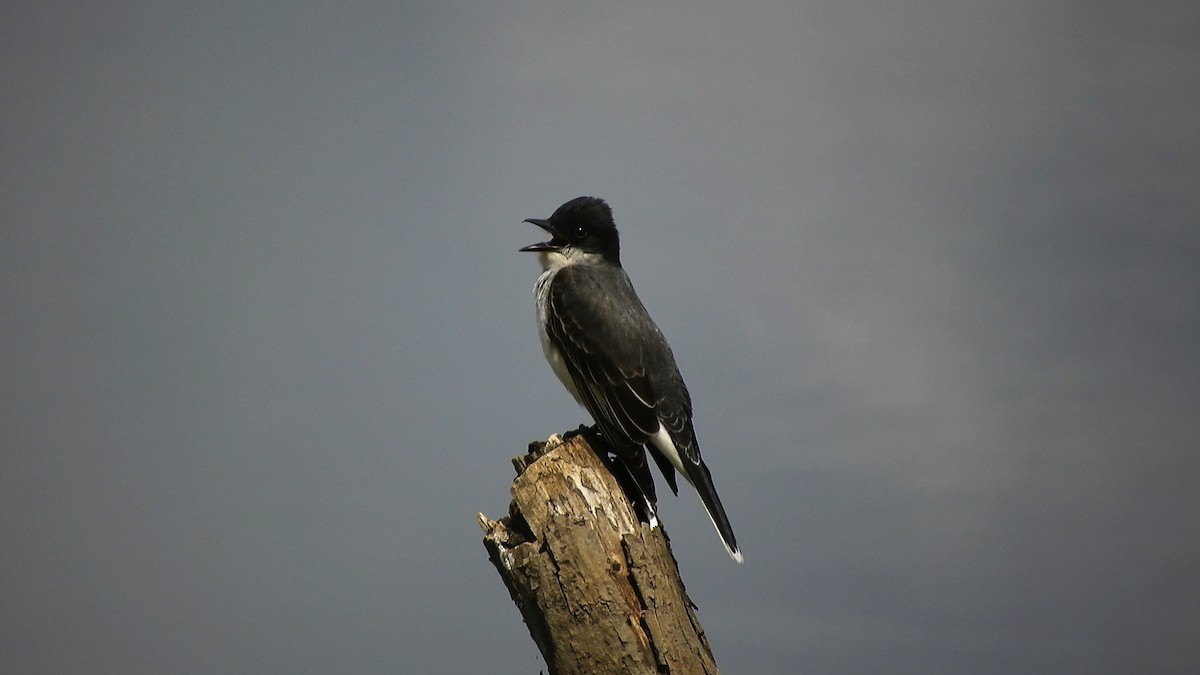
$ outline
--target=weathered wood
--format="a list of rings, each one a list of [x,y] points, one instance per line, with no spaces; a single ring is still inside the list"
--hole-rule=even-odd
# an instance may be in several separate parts
[[[718,672],[708,644],[683,585],[664,530],[641,522],[612,474],[581,435],[562,443],[554,436],[548,444],[532,444],[529,455],[513,459],[519,474],[511,487],[510,515],[494,521],[479,513],[478,520],[485,533],[484,544],[549,667],[550,675],[654,673],[712,675]]]

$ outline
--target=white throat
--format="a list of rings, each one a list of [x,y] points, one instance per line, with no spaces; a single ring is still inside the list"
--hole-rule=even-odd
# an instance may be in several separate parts
[[[598,262],[601,258],[600,254],[584,252],[573,247],[567,247],[556,251],[544,251],[538,252],[538,260],[544,271],[555,271],[569,265],[587,262]]]

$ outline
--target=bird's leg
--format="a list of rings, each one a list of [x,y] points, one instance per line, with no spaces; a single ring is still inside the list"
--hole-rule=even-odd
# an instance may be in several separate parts
[[[639,519],[649,524],[651,528],[658,527],[658,522],[654,499],[639,482],[632,468],[618,455],[602,452],[598,453],[621,488]]]
[[[641,485],[626,462],[622,460],[622,455],[605,437],[597,425],[588,426],[580,425],[577,429],[562,434],[564,441],[581,435],[585,437],[589,445],[615,478],[628,499],[641,519],[648,523],[653,527],[657,526],[657,517],[652,490],[648,495],[646,489]]]
[[[581,424],[577,429],[563,433],[561,436],[564,441],[570,440],[575,437],[581,435],[586,435],[589,439],[594,436],[598,436],[600,433],[596,425],[589,427],[585,425]]]

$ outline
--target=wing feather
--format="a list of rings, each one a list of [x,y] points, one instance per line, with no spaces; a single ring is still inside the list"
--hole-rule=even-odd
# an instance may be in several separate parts
[[[601,427],[620,434],[614,440],[630,446],[644,444],[659,426],[655,393],[640,359],[641,349],[621,349],[638,338],[621,332],[629,328],[621,323],[621,317],[594,305],[597,299],[604,300],[604,295],[579,292],[581,284],[590,283],[585,273],[566,266],[549,288],[548,335],[563,356],[578,390],[589,392],[584,396],[586,407]]]

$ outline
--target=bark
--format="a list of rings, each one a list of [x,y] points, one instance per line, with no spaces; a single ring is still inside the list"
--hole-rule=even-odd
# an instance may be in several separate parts
[[[484,544],[549,667],[550,675],[622,673],[714,674],[718,672],[708,644],[682,582],[664,530],[639,521],[629,501],[606,466],[580,435],[561,443],[553,436],[549,444],[532,443],[529,455],[513,458],[518,474],[511,488],[510,515],[494,521],[479,513],[478,520],[485,533]]]

